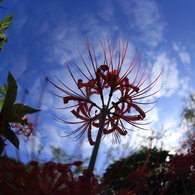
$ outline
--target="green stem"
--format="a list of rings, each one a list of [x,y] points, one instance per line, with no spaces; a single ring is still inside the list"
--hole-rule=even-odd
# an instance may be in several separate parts
[[[93,149],[89,164],[88,169],[88,170],[93,171],[94,169],[95,164],[98,152],[101,139],[103,130],[104,129],[104,125],[106,118],[107,109],[105,108],[104,107],[101,111],[100,118],[100,124],[97,137],[96,138],[95,144]]]

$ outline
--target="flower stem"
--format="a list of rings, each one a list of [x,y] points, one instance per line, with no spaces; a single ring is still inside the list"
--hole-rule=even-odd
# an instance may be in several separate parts
[[[104,125],[106,118],[106,114],[107,110],[108,109],[104,108],[101,110],[100,119],[100,124],[97,137],[96,138],[95,144],[93,149],[89,164],[88,169],[88,170],[93,171],[95,164],[98,152],[101,139],[103,130],[104,129]]]

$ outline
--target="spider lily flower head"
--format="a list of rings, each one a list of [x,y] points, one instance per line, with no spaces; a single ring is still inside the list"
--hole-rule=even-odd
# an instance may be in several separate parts
[[[57,78],[63,86],[63,88],[50,81],[51,83],[65,94],[64,96],[53,94],[62,98],[64,104],[68,105],[72,101],[76,102],[75,105],[65,107],[68,109],[72,109],[71,113],[80,121],[74,122],[67,121],[56,117],[60,122],[68,124],[81,124],[78,128],[71,132],[67,132],[67,136],[72,136],[73,134],[77,140],[86,133],[90,144],[94,146],[95,142],[92,137],[92,132],[95,128],[99,128],[101,124],[101,115],[104,111],[105,118],[104,123],[103,135],[112,134],[114,138],[114,141],[120,141],[120,135],[125,136],[128,132],[127,126],[131,125],[140,129],[140,121],[144,120],[147,113],[152,109],[146,110],[143,109],[144,105],[153,104],[155,105],[157,101],[151,102],[142,101],[156,94],[160,89],[154,92],[152,90],[156,84],[162,72],[162,70],[155,80],[148,84],[148,80],[151,75],[152,69],[147,73],[146,62],[142,67],[141,60],[142,52],[137,50],[131,62],[126,63],[125,58],[128,51],[129,38],[126,42],[118,37],[118,49],[116,53],[114,44],[110,44],[108,37],[106,37],[106,40],[100,41],[102,52],[102,59],[96,56],[94,45],[86,39],[85,42],[88,54],[90,60],[90,64],[87,63],[79,49],[78,50],[82,63],[86,70],[85,72],[81,68],[81,64],[78,64],[71,58],[72,63],[85,79],[78,78],[78,81],[74,76],[70,64],[65,60],[65,64],[78,90],[74,90]]]
[[[11,126],[14,130],[14,131],[16,134],[17,135],[22,135],[24,136],[24,140],[27,141],[28,141],[30,137],[34,132],[35,128],[34,127],[34,122],[28,122],[26,126],[21,125],[23,124],[17,123],[12,123]],[[24,120],[29,120],[29,117],[25,116],[21,119]]]

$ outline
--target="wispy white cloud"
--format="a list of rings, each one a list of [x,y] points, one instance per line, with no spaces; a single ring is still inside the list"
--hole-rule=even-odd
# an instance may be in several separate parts
[[[168,102],[169,106],[164,102],[162,102],[167,100],[167,98],[171,98],[171,100],[176,99],[179,101],[185,96],[189,93],[190,90],[192,90],[192,86],[190,84],[190,79],[188,76],[184,77],[183,78],[182,73],[179,68],[178,62],[177,62],[175,57],[170,56],[167,52],[153,52],[155,53],[150,52],[149,57],[150,55],[150,60],[153,61],[154,62],[151,81],[155,79],[161,70],[163,70],[162,74],[156,87],[159,88],[162,86],[162,89],[155,96],[160,97],[159,104],[157,104],[157,108],[159,112],[153,115],[154,114],[150,115],[155,118],[158,116],[161,120],[157,122],[161,125],[163,124],[167,124],[169,123],[167,122],[161,122],[168,119],[172,119],[172,120],[169,124],[172,124],[172,128],[174,128],[174,124],[179,122],[179,117],[172,117],[172,114],[167,113],[167,109],[172,109],[172,113],[177,113],[181,111],[175,108],[181,108],[179,107],[175,107],[175,106],[174,102]],[[158,124],[154,122],[154,127],[160,128]],[[162,115],[165,111],[166,115]],[[149,61],[148,65],[150,66],[150,61]]]
[[[186,76],[184,77],[183,75],[182,80],[181,78],[179,85],[180,83],[181,88],[182,89],[178,91],[178,95],[180,95],[182,97],[186,97],[187,94],[188,96],[188,94],[193,92],[194,90],[190,82],[190,77]]]
[[[112,2],[109,0],[105,1],[97,1],[97,13],[99,17],[103,20],[107,22],[112,21],[114,17],[114,10]]]
[[[20,13],[19,14],[15,14],[14,17],[14,21],[12,23],[12,28],[13,28],[15,33],[17,34],[21,34],[21,33],[24,29],[25,25],[26,25],[29,18],[24,4],[20,4],[20,5],[18,8],[16,4],[15,7],[16,5],[16,13]]]
[[[182,63],[186,64],[190,64],[191,62],[189,53],[185,51],[186,52],[179,52],[180,58],[182,62]]]
[[[45,57],[46,62],[54,63],[63,64],[63,57],[67,57],[71,56],[75,59],[78,55],[75,48],[78,47],[82,50],[84,49],[83,38],[89,37],[90,41],[97,42],[97,40],[104,38],[106,34],[112,39],[113,37],[121,34],[127,36],[127,35],[121,27],[125,23],[118,23],[116,19],[119,16],[115,15],[119,7],[114,6],[110,0],[104,1],[106,2],[101,1],[97,3],[97,15],[96,15],[88,10],[84,12],[77,18],[73,17],[66,17],[66,14],[63,14],[63,21],[58,27],[53,30],[52,35],[48,40],[47,36],[47,49],[48,54],[46,58]],[[134,39],[133,42],[144,43],[150,46],[154,47],[160,43],[163,39],[164,32],[166,28],[166,25],[160,12],[155,2],[147,0],[147,4],[144,0],[139,1],[132,0],[128,1],[118,2],[121,6],[126,19],[129,24],[127,27],[127,31],[131,31],[132,33],[131,37],[135,37],[136,41]],[[46,25],[47,30],[49,30],[55,21],[51,20],[50,26]]]
[[[191,63],[191,59],[189,53],[187,52],[185,47],[184,46],[180,47],[182,46],[178,46],[182,44],[180,44],[178,45],[178,44],[174,42],[173,43],[173,49],[178,52],[181,60],[183,64],[190,64]]]
[[[155,2],[150,0],[145,1],[145,0],[138,1],[134,0],[128,1],[130,0],[126,0],[124,1],[120,1],[120,3],[124,11],[128,18],[128,20],[130,27],[133,31],[138,32],[138,36],[137,37],[140,41],[145,43],[149,46],[153,47],[157,46],[159,42],[163,41],[163,36],[166,29],[166,24]]]
[[[177,43],[173,42],[173,48],[175,51],[179,51],[180,49]]]
[[[180,81],[179,76],[179,71],[177,65],[177,63],[175,59],[171,59],[168,57],[166,52],[162,52],[158,54],[153,56],[154,60],[155,58],[154,69],[157,71],[153,71],[153,76],[152,74],[153,79],[156,77],[159,71],[159,70],[163,69],[163,73],[159,81],[160,82],[157,84],[162,86],[162,90],[160,91],[159,96],[163,96],[168,97],[172,96],[177,90],[180,85],[179,84]]]

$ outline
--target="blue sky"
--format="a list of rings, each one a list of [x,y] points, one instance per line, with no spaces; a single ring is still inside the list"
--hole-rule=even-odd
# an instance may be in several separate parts
[[[10,14],[15,14],[13,22],[11,26],[6,32],[9,39],[9,43],[4,45],[3,51],[0,53],[1,59],[0,73],[1,73],[0,84],[5,83],[8,71],[11,71],[15,78],[25,71],[18,81],[18,101],[21,101],[25,88],[30,92],[26,97],[25,103],[33,107],[37,106],[38,99],[44,84],[44,75],[53,81],[56,81],[54,75],[67,82],[68,74],[64,64],[64,57],[69,60],[71,56],[75,61],[79,62],[77,47],[84,53],[86,53],[84,39],[87,38],[92,41],[97,52],[99,55],[100,47],[99,40],[105,39],[107,34],[111,42],[117,43],[117,36],[125,40],[130,36],[129,52],[126,57],[131,58],[134,54],[137,48],[143,51],[143,59],[147,59],[147,67],[154,65],[152,78],[155,78],[163,68],[163,74],[159,81],[158,86],[162,85],[162,89],[155,97],[160,99],[156,107],[152,110],[148,116],[154,122],[148,127],[159,135],[163,129],[167,131],[164,137],[164,147],[168,149],[178,146],[177,141],[182,135],[184,130],[178,127],[182,108],[184,105],[182,99],[186,98],[192,92],[195,87],[194,76],[195,78],[195,15],[194,11],[195,3],[193,0],[164,1],[144,0],[107,0],[91,1],[87,0],[83,1],[76,0],[68,1],[59,0],[55,1],[33,1],[5,0],[1,5],[9,9],[1,9],[1,19]],[[62,118],[68,117],[66,111],[53,109],[52,107],[63,107],[62,101],[47,91],[46,90],[44,97],[39,118],[39,126],[37,131],[38,137],[36,141],[37,145],[42,142],[45,147],[42,152],[43,156],[49,157],[51,153],[49,149],[49,145],[62,147],[70,152],[74,151],[75,146],[80,145],[68,138],[62,138],[58,135],[64,135],[64,128],[70,128],[55,121],[53,113]],[[113,146],[109,138],[104,140],[102,144],[101,152],[103,152],[112,146],[121,148],[127,143],[133,148],[139,147],[143,142],[140,136],[147,135],[151,135],[151,131],[144,132],[140,130],[134,131],[130,137],[123,140],[121,146]],[[84,139],[84,145],[81,150],[86,156],[90,155],[92,148]],[[27,154],[31,149],[30,144],[21,143],[21,153]],[[47,88],[55,92],[54,87],[48,83]]]

